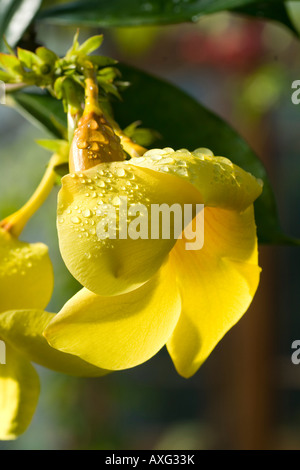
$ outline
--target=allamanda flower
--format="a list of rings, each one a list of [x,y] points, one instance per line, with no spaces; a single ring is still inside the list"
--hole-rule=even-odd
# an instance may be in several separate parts
[[[68,301],[59,313],[50,323],[44,333],[50,344],[61,351],[73,354],[98,367],[111,370],[118,370],[133,367],[149,359],[165,345],[179,373],[185,377],[193,375],[225,333],[237,322],[247,309],[258,287],[260,271],[258,264],[257,242],[253,203],[262,191],[261,182],[225,158],[213,156],[211,152],[201,149],[190,152],[184,148],[175,152],[172,148],[150,150],[141,157],[137,156],[125,161],[120,142],[97,106],[96,101],[89,100],[73,142],[70,165],[72,173],[63,177],[58,203],[58,231],[61,254],[69,270],[84,287]],[[204,246],[197,250],[186,250],[186,240],[177,236],[150,238],[138,233],[138,226],[151,226],[151,208],[156,204],[179,205],[182,209],[186,205],[204,204]],[[120,213],[124,199],[130,207],[125,218]],[[107,237],[99,236],[99,231],[106,225]],[[198,215],[194,209],[192,226]],[[125,231],[120,229],[119,223],[125,224]]]
[[[40,204],[53,185],[55,179],[54,168],[57,157],[53,158],[39,187],[27,204],[16,213],[11,215],[0,224],[0,338],[2,350],[5,354],[5,363],[0,364],[0,440],[14,439],[25,431],[30,423],[38,401],[40,386],[38,375],[31,362],[68,374],[82,376],[96,376],[103,375],[107,371],[100,370],[76,357],[62,353],[50,347],[42,334],[47,325],[53,319],[54,314],[42,311],[48,305],[53,289],[53,271],[48,252],[48,247],[42,243],[31,244],[20,241],[17,237],[30,216]]]

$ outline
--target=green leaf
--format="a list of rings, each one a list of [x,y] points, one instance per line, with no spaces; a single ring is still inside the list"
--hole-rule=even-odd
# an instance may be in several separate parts
[[[30,51],[20,48],[18,48],[18,57],[24,67],[31,69],[35,66],[40,67],[43,63],[43,61],[34,53]]]
[[[161,139],[161,135],[156,131],[152,129],[141,128],[137,127],[140,126],[141,122],[139,121],[135,121],[137,122],[132,123],[123,130],[124,134],[126,135],[138,144],[144,147],[148,147],[152,146],[153,143],[159,141],[157,140]]]
[[[263,193],[255,203],[256,220],[258,228],[258,236],[261,243],[299,244],[299,242],[284,235],[280,226],[273,192],[265,170],[262,163],[246,142],[225,122],[185,93],[173,85],[128,66],[121,65],[120,68],[123,78],[129,80],[132,85],[122,94],[123,101],[114,103],[115,118],[123,130],[133,122],[142,121],[143,127],[153,129],[159,132],[160,138],[155,145],[160,148],[165,147],[171,147],[175,149],[186,148],[193,150],[200,147],[206,147],[211,149],[215,155],[224,156],[262,180],[264,184]],[[40,123],[60,139],[63,133],[59,134],[58,128],[53,125],[53,118],[62,125],[66,126],[66,118],[61,103],[49,95],[41,95],[30,93],[17,92],[12,94],[14,100],[18,107],[33,117],[36,123]]]
[[[224,156],[262,180],[264,184],[263,194],[259,197],[255,204],[256,219],[260,243],[297,243],[283,234],[279,222],[274,195],[263,164],[245,141],[225,122],[185,93],[174,86],[150,75],[127,66],[122,65],[120,68],[123,78],[129,80],[131,85],[122,95],[123,101],[114,103],[115,118],[123,129],[129,124],[138,120],[142,121],[142,126],[157,130],[162,137],[155,145],[160,148],[165,147],[171,147],[175,149],[186,148],[193,150],[200,147],[206,147],[211,149],[215,155]]]
[[[110,27],[167,24],[171,24],[189,21],[196,21],[203,15],[209,14],[226,10],[251,8],[244,13],[258,16],[263,11],[266,18],[270,18],[278,20],[291,27],[291,23],[285,10],[284,0],[269,0],[265,2],[258,0],[183,0],[178,1],[170,0],[114,0],[109,2],[106,0],[89,0],[85,1],[78,1],[56,6],[52,8],[41,11],[38,18],[40,19],[63,24]]]
[[[89,57],[89,61],[96,65],[100,67],[105,67],[105,66],[117,64],[117,60],[113,59],[109,57],[97,55],[94,55]]]
[[[90,54],[94,51],[98,49],[101,45],[103,41],[103,35],[97,35],[99,36],[95,36],[91,37],[84,42],[84,43],[80,45],[77,52],[81,54],[86,55]]]
[[[44,62],[49,64],[53,63],[51,64],[56,63],[54,62],[60,58],[52,51],[44,47],[39,47],[36,49],[36,53],[39,58]]]
[[[286,6],[282,0],[276,1],[262,1],[258,2],[254,5],[246,6],[242,8],[238,8],[233,10],[233,12],[239,13],[263,19],[269,19],[280,22],[286,26],[298,36],[299,36],[299,33],[292,22],[287,10]]]
[[[12,72],[21,73],[22,75],[22,67],[19,59],[15,56],[6,54],[0,53],[0,66],[7,70]]]
[[[3,82],[9,83],[12,77],[12,75],[7,72],[1,71],[0,69],[0,80],[5,81]]]
[[[13,55],[3,54],[5,53],[0,53],[0,69],[2,68],[4,70],[0,70],[0,72],[3,77],[7,76],[5,81],[8,83],[17,83],[21,81],[22,81],[24,70],[21,63],[17,57]]]
[[[6,47],[2,37],[4,36],[9,44],[13,47],[16,45],[36,15],[41,5],[42,0],[1,0],[0,5],[0,51],[6,51]]]
[[[53,140],[39,139],[41,140],[36,140],[36,143],[42,147],[52,152],[53,153],[61,153],[65,152],[68,147],[68,142],[65,142],[67,141],[61,139]]]

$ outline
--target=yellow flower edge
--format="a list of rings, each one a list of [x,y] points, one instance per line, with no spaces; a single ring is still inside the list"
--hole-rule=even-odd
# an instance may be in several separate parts
[[[184,377],[189,377],[195,373],[227,331],[238,321],[248,308],[258,287],[260,274],[253,203],[261,192],[261,182],[223,158],[202,156],[188,155],[186,151],[172,152],[172,157],[152,158],[144,158],[129,162],[127,167],[112,164],[107,171],[112,172],[126,168],[135,176],[136,185],[140,185],[143,177],[146,184],[140,188],[140,200],[152,199],[170,203],[187,201],[205,204],[204,215],[204,244],[201,249],[189,251],[185,249],[185,239],[171,240],[155,240],[163,245],[162,251],[154,251],[153,240],[141,240],[138,252],[131,251],[130,240],[116,240],[113,248],[108,239],[108,246],[101,248],[97,258],[102,260],[117,251],[123,262],[128,262],[125,280],[136,289],[111,296],[112,275],[104,262],[100,279],[109,295],[98,295],[98,288],[93,291],[84,288],[68,301],[61,311],[49,324],[44,333],[50,344],[57,349],[76,355],[99,367],[116,370],[133,367],[146,361],[166,345],[177,371]],[[64,191],[68,186],[70,207],[79,203],[77,186],[75,191],[70,180],[77,179],[67,176]],[[96,275],[94,260],[80,264],[84,281],[89,281],[89,269]],[[175,175],[179,157],[184,169],[194,164],[193,179],[184,171],[179,177]],[[119,182],[110,191],[110,198],[119,196]],[[141,278],[140,269],[148,280],[136,288]],[[97,174],[89,170],[83,178],[90,179]],[[60,232],[61,242],[65,235],[63,228]],[[151,276],[151,263],[154,258],[154,268]],[[85,244],[83,250],[92,249]],[[217,170],[217,181],[215,177],[215,166]],[[99,171],[100,164],[94,171]],[[104,172],[102,164],[100,170]]]
[[[53,288],[53,269],[48,253],[48,247],[41,243],[26,243],[20,241],[5,230],[0,229],[0,340],[4,342],[6,353],[6,364],[0,364],[0,440],[8,440],[15,439],[27,429],[31,421],[37,405],[40,388],[39,379],[32,362],[57,371],[71,375],[92,377],[101,376],[109,372],[89,364],[74,356],[62,353],[50,347],[42,334],[47,325],[55,315],[38,309],[45,309],[50,299]]]
[[[125,198],[129,206],[137,206],[142,203],[147,209],[148,225],[151,226],[151,208],[153,204],[178,204],[182,207],[186,204],[204,204],[208,207],[214,207],[243,212],[262,192],[262,183],[247,172],[232,164],[228,159],[206,155],[198,151],[189,152],[185,149],[178,151],[167,149],[152,149],[142,157],[123,162],[103,163],[81,173],[66,175],[62,180],[62,186],[58,199],[58,214],[57,221],[60,250],[65,263],[72,275],[87,289],[101,296],[124,294],[143,285],[157,272],[176,243],[176,238],[164,239],[115,239],[109,238],[102,240],[97,236],[97,225],[107,217],[104,208],[108,205],[112,205],[116,208],[117,226],[120,219],[120,202]]]
[[[38,375],[34,368],[26,358],[12,347],[8,345],[6,351],[6,365],[0,365],[0,440],[13,440],[26,431],[33,417],[38,401],[40,389],[40,385]]]
[[[28,243],[20,241],[16,238],[6,231],[0,228],[0,313],[7,310],[23,308],[45,308],[49,302],[52,295],[54,280],[52,264],[48,252],[48,247],[42,243]]]
[[[32,362],[52,370],[73,376],[84,377],[97,377],[105,375],[109,372],[89,364],[77,357],[69,354],[65,354],[50,347],[43,335],[43,331],[55,315],[41,310],[16,310],[0,313],[0,324],[1,340],[5,342],[6,350],[6,364],[0,364],[0,440],[10,440],[15,439],[27,429],[33,417],[38,401],[40,388],[39,379]]]
[[[2,339],[8,344],[11,344],[16,350],[30,361],[52,370],[73,376],[82,377],[99,377],[108,373],[109,371],[98,368],[72,355],[63,353],[49,346],[43,335],[43,332],[49,323],[55,318],[56,314],[34,309],[27,310],[14,310],[5,312],[0,315],[0,327]]]

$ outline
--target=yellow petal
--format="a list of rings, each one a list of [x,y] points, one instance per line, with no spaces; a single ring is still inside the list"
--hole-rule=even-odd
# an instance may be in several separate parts
[[[60,352],[50,346],[42,334],[44,330],[50,322],[57,315],[39,310],[20,310],[18,311],[10,311],[0,314],[0,329],[2,338],[16,349],[29,360],[48,368],[56,371],[75,376],[96,377],[104,375],[109,372],[87,363],[79,358],[72,355]]]
[[[186,183],[180,179],[154,171],[131,166],[128,162],[116,162],[109,164],[102,163],[80,175],[67,175],[62,180],[62,188],[59,194],[58,209],[58,231],[61,254],[70,272],[84,287],[99,295],[115,295],[128,292],[139,287],[150,279],[158,270],[176,241],[171,226],[171,237],[164,239],[151,239],[151,204],[181,204],[196,203],[199,193],[191,187],[186,190]],[[99,224],[108,220],[113,223],[116,219],[116,227],[120,229],[114,240],[114,233],[109,232],[109,238],[103,239],[99,238]],[[147,238],[133,238],[131,230],[139,217],[143,227],[148,227]],[[139,208],[139,204],[143,204],[148,212],[141,216],[137,213],[127,217],[126,205],[131,211]],[[105,204],[109,204],[115,214],[107,215]],[[121,231],[124,235],[124,239],[118,237]]]
[[[170,267],[167,262],[153,279],[135,291],[119,296],[101,297],[83,289],[72,298],[55,318],[45,331],[45,335],[52,346],[69,353],[77,355],[83,359],[99,367],[115,370],[130,368],[145,362],[159,351],[166,343],[173,331],[180,315],[181,303],[180,296]]]
[[[134,158],[130,160],[130,164],[139,167],[151,169],[161,173],[175,176],[179,179],[194,186],[199,192],[198,203],[202,203],[208,206],[232,209],[240,211],[246,209],[262,193],[262,182],[249,173],[232,163],[229,159],[222,157],[218,157],[202,153],[202,149],[198,149],[193,152],[184,149],[176,151],[170,148],[164,149],[153,149],[145,153],[142,158]]]
[[[6,364],[0,364],[0,440],[7,440],[15,439],[26,430],[30,423],[36,408],[38,400],[40,387],[38,375],[29,361],[8,345],[7,344],[6,357]]]
[[[47,246],[41,243],[30,244],[22,242],[13,237],[4,230],[0,229],[0,312],[13,309],[26,308],[45,308],[51,298],[53,287],[53,271],[51,262],[48,254],[48,250]]]
[[[181,315],[175,330],[167,345],[168,350],[178,372],[185,377],[193,375],[227,331],[238,321],[245,312],[252,300],[258,285],[260,269],[257,264],[257,251],[256,230],[252,206],[242,213],[220,209],[205,208],[204,247],[199,251],[189,251],[185,250],[184,240],[179,240],[170,255],[174,267],[177,271],[178,277],[177,281],[181,289],[183,306]]]

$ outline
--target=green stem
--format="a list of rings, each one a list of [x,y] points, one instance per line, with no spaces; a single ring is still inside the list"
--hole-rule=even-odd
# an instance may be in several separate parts
[[[88,68],[84,69],[85,81],[85,105],[84,114],[95,113],[102,116],[103,113],[99,105],[99,93],[96,73],[94,68]]]
[[[73,139],[75,129],[78,127],[78,123],[80,118],[82,114],[82,109],[81,102],[78,96],[78,93],[72,81],[68,79],[64,81],[63,87],[64,91],[65,99],[67,103],[68,129],[68,139],[70,144]]]
[[[55,183],[57,176],[55,170],[56,166],[62,163],[62,157],[54,153],[50,160],[45,173],[40,183],[33,194],[23,207],[0,222],[0,227],[9,232],[15,237],[19,237],[24,228],[27,223],[48,197]],[[65,158],[63,158],[64,162]]]

